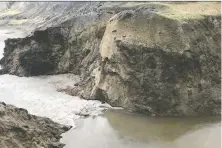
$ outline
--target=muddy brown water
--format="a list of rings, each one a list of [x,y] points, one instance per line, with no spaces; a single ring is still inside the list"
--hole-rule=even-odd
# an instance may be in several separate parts
[[[94,117],[90,117],[85,119],[80,119],[77,123],[77,128],[72,129],[63,135],[62,142],[66,144],[65,148],[72,148],[76,147],[85,148],[221,148],[221,121],[220,117],[149,117],[145,115],[129,113],[122,110],[112,110],[107,112],[101,116]]]

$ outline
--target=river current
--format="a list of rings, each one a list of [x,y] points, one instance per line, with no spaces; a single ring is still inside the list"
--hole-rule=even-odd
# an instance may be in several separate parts
[[[123,110],[112,110],[108,104],[103,104],[98,101],[89,101],[83,100],[78,97],[73,97],[57,91],[58,89],[75,85],[73,84],[79,80],[79,77],[71,74],[67,74],[51,76],[25,77],[20,77],[6,74],[4,75],[0,75],[0,101],[27,109],[32,114],[48,117],[57,122],[64,124],[73,125],[73,128],[69,131],[63,134],[61,141],[66,144],[65,148],[148,148],[221,148],[221,128],[220,117],[185,117],[181,118],[159,117],[150,117],[138,114],[128,113]],[[0,47],[0,58],[3,57],[4,40],[1,34]],[[82,112],[92,115],[87,118],[82,118],[78,115]],[[104,109],[110,109],[103,114],[102,115]]]

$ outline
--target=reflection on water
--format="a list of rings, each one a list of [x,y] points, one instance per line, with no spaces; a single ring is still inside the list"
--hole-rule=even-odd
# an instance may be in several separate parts
[[[66,144],[65,148],[73,148],[77,146],[83,148],[220,148],[220,117],[186,117],[180,118],[158,117],[150,117],[143,115],[127,113],[123,111],[110,111],[106,113],[102,116],[94,117],[96,118],[91,117],[79,121],[77,129],[73,129],[68,132],[64,134],[62,142]]]

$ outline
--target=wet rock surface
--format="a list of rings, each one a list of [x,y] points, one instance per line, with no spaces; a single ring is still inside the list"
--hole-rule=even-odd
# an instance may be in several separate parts
[[[59,141],[61,137],[61,134],[69,130],[72,127],[62,125],[54,122],[51,119],[47,118],[40,117],[33,115],[29,114],[28,111],[22,108],[18,108],[14,106],[3,103],[5,102],[0,102],[0,147],[3,148],[37,148],[41,147],[48,148],[60,148],[64,147],[64,144],[60,143]]]

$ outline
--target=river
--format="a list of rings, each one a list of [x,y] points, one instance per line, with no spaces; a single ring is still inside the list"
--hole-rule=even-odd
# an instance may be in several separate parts
[[[79,119],[76,129],[72,129],[63,135],[62,143],[63,142],[67,144],[64,148],[72,148],[76,147],[87,148],[220,148],[221,146],[221,134],[220,136],[221,131],[220,118],[216,117],[149,117],[145,115],[138,114],[128,113],[122,110],[111,110],[100,116],[95,117],[91,117],[84,119]]]
[[[103,104],[98,101],[89,101],[83,100],[78,97],[73,97],[57,91],[58,89],[73,85],[73,84],[79,80],[78,76],[67,74],[51,76],[25,77],[20,77],[6,74],[4,75],[0,75],[0,101],[27,109],[32,114],[48,117],[59,123],[73,125],[73,128],[69,131],[63,134],[62,142],[66,144],[65,148],[73,148],[77,147],[82,148],[220,148],[221,146],[221,132],[220,117],[185,117],[181,118],[159,117],[150,117],[138,114],[128,113],[123,110],[112,110],[108,104]],[[81,118],[78,114],[83,112],[92,116],[86,118]],[[3,52],[4,45],[3,38],[0,42],[0,52]],[[109,109],[110,110],[102,114],[105,109]],[[0,58],[2,57],[2,53],[0,53]]]
[[[0,75],[0,101],[17,106],[23,108],[28,109],[29,113],[40,116],[48,117],[57,122],[75,127],[75,120],[81,117],[78,115],[80,114],[98,115],[111,106],[107,104],[103,104],[98,101],[89,101],[81,99],[78,97],[74,97],[58,91],[57,90],[66,88],[67,87],[73,87],[75,83],[79,81],[79,77],[75,75],[71,74],[64,74],[47,76],[25,77],[20,77],[7,74],[3,74],[5,75]],[[4,40],[7,36],[0,35],[3,36],[0,40],[0,58],[4,57],[3,56]],[[4,34],[8,35],[6,31],[0,31]],[[21,35],[15,34],[15,36],[21,37]]]

